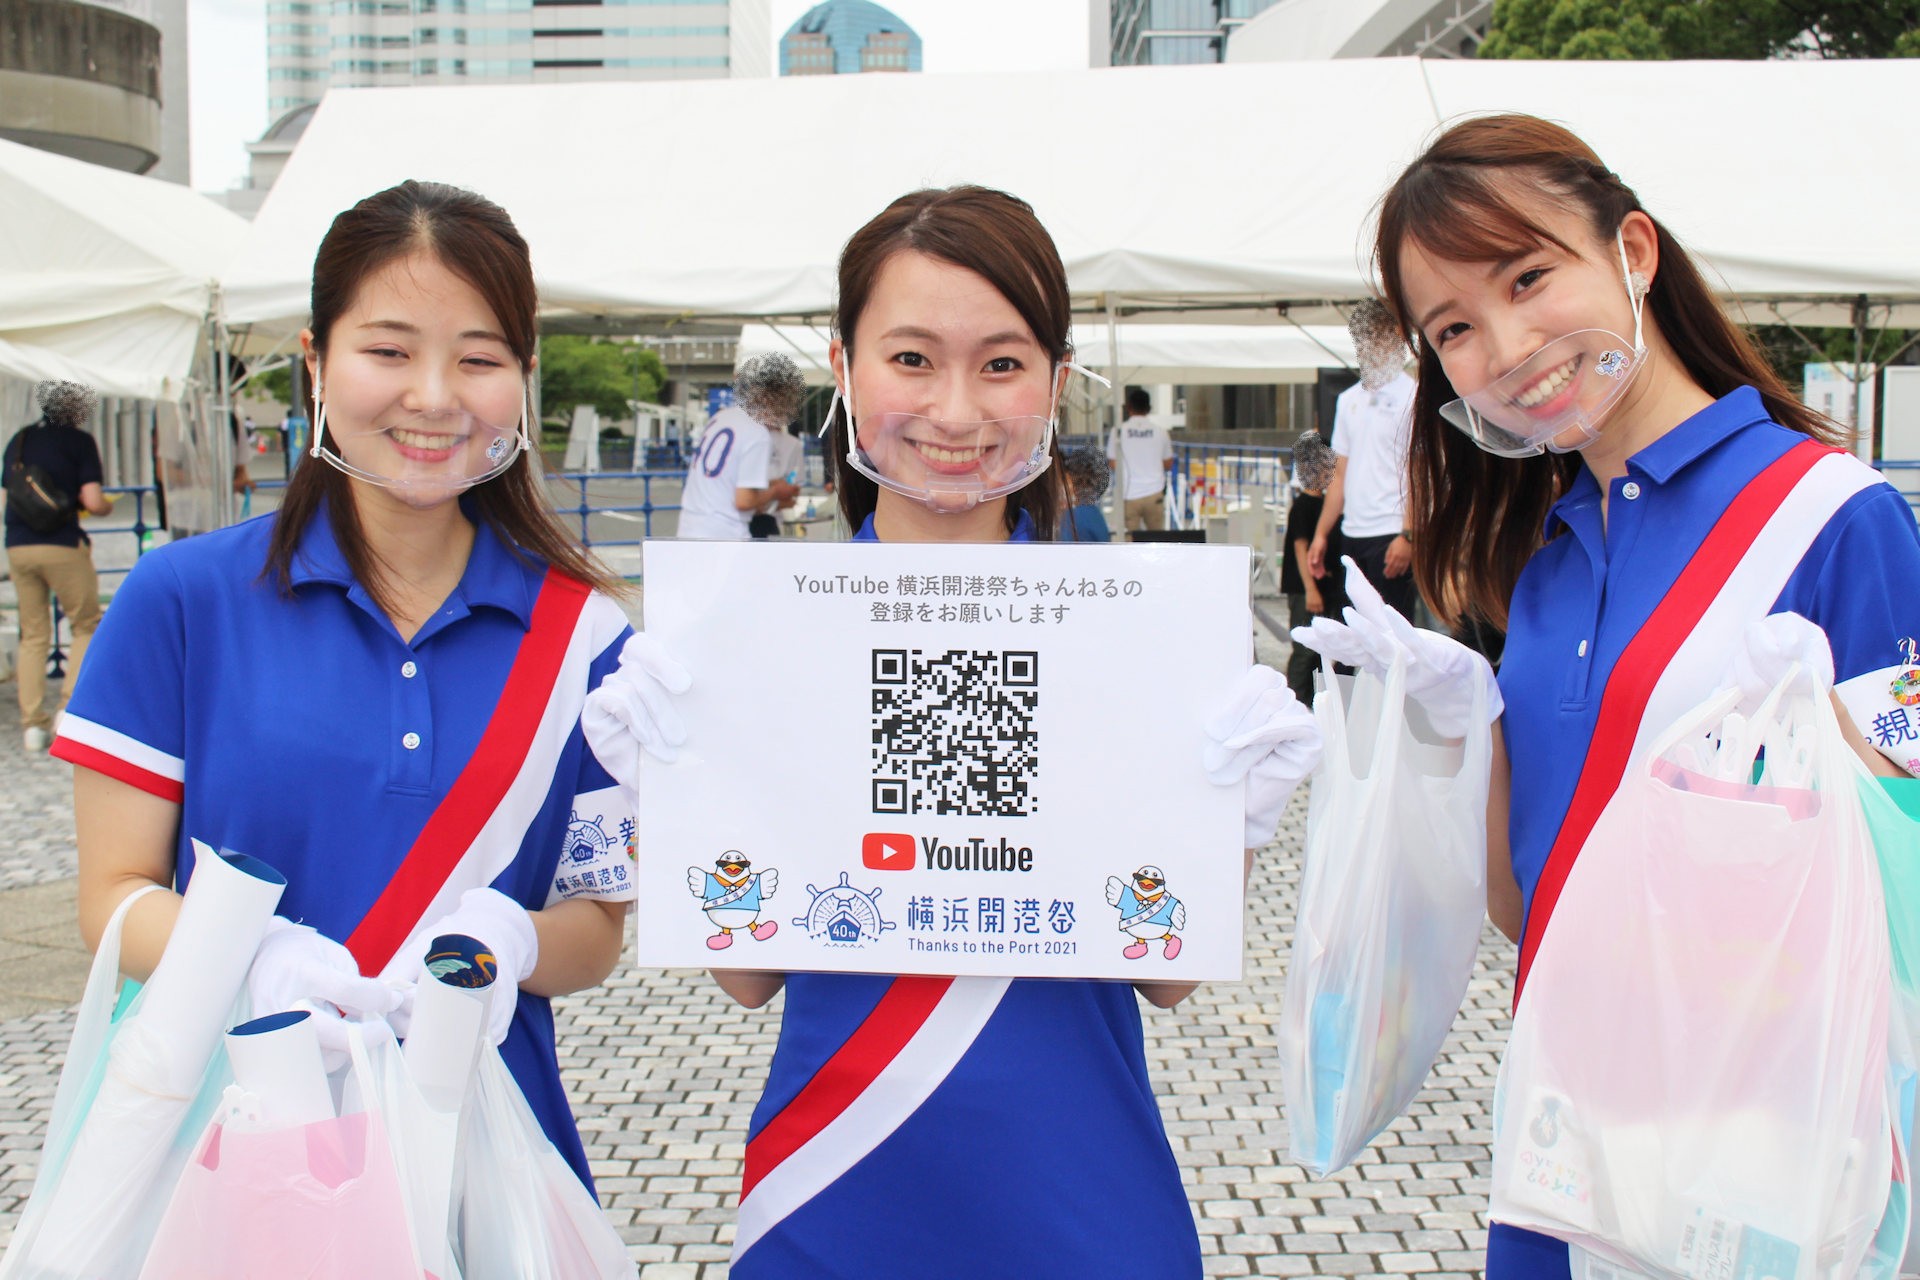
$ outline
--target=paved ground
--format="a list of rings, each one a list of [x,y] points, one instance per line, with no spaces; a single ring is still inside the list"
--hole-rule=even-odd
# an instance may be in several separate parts
[[[1483,1265],[1490,1130],[1487,1114],[1512,986],[1513,950],[1489,930],[1465,1008],[1426,1088],[1409,1111],[1356,1165],[1321,1183],[1288,1162],[1274,1045],[1298,875],[1305,802],[1296,798],[1279,842],[1260,860],[1251,889],[1247,978],[1240,984],[1205,988],[1173,1012],[1145,1009],[1148,1055],[1169,1134],[1188,1184],[1211,1275],[1479,1275]],[[560,1003],[561,1059],[605,1202],[648,1280],[718,1280],[726,1274],[746,1123],[778,1026],[780,1003],[749,1013],[726,1001],[703,974],[643,972],[627,966],[601,989]],[[23,757],[11,684],[0,685],[0,975],[0,1240],[4,1240],[27,1192],[84,968],[71,923],[72,838],[66,765]],[[1262,660],[1275,662],[1279,646],[1258,636]]]

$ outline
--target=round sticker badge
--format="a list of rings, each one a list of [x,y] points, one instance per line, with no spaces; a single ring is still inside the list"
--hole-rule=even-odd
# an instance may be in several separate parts
[[[1904,706],[1920,705],[1920,666],[1900,672],[1892,681],[1890,692],[1895,701]]]

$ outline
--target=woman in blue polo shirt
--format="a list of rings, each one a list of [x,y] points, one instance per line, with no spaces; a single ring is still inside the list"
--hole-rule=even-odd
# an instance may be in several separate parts
[[[1124,1274],[1183,1280],[1202,1274],[1198,1235],[1148,1077],[1137,993],[1166,1008],[1189,994],[1188,984],[715,971],[719,985],[746,1007],[760,1007],[785,987],[784,1015],[768,1081],[752,1117],[731,1274],[739,1280],[854,1280],[905,1273],[931,1280],[1046,1276],[1068,1280]],[[1025,203],[998,191],[964,186],[901,197],[850,238],[841,259],[832,357],[838,381],[829,446],[843,513],[861,542],[1031,542],[1054,536],[1065,498],[1053,421],[1069,366],[1070,293],[1056,246]],[[1214,782],[1247,782],[1246,846],[1267,844],[1294,787],[1318,758],[1318,731],[1275,671],[1254,668],[1209,757]],[[662,687],[629,701],[622,715],[648,741],[681,739]],[[596,695],[596,705],[628,681],[631,670]]]
[[[1376,249],[1386,297],[1421,360],[1410,456],[1411,517],[1420,590],[1445,623],[1476,617],[1507,629],[1489,830],[1489,915],[1520,946],[1517,1003],[1573,861],[1606,800],[1648,740],[1733,677],[1750,690],[1767,688],[1798,659],[1832,687],[1857,732],[1855,748],[1883,778],[1920,771],[1908,652],[1920,628],[1920,596],[1893,586],[1920,581],[1920,534],[1906,502],[1864,465],[1831,447],[1844,433],[1795,401],[1749,340],[1730,324],[1688,253],[1584,143],[1563,128],[1528,116],[1472,119],[1447,130],[1395,183],[1383,203]],[[1409,690],[1448,708],[1463,705],[1474,662],[1452,641],[1407,627],[1370,600],[1346,628],[1322,620],[1314,633],[1353,661],[1388,652],[1387,632],[1413,652]],[[1564,1244],[1494,1221],[1486,1264],[1490,1280],[1569,1275]]]
[[[426,940],[445,932],[479,937],[500,962],[491,1034],[553,1143],[591,1186],[555,1058],[550,997],[599,984],[617,962],[629,898],[632,801],[585,745],[579,722],[585,696],[616,663],[629,628],[607,591],[617,584],[552,517],[530,441],[526,383],[536,355],[535,289],[526,245],[503,210],[470,192],[410,181],[366,199],[334,220],[314,263],[311,328],[301,336],[314,397],[314,445],[274,514],[163,548],[138,562],[101,626],[52,751],[74,764],[82,931],[92,944],[123,897],[144,885],[182,886],[192,873],[191,838],[255,855],[284,872],[289,885],[247,982],[256,1009],[316,1008],[326,1041],[345,1043],[336,1012],[403,1019]],[[126,917],[121,967],[136,979],[152,971],[178,914],[179,896],[145,895]]]

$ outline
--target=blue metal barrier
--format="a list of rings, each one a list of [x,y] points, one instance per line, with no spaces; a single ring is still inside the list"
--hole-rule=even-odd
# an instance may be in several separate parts
[[[133,522],[128,525],[100,525],[90,521],[82,527],[90,540],[96,544],[102,536],[125,534],[133,536],[136,562],[147,547],[148,535],[155,528],[146,523],[145,503],[148,496],[156,493],[153,486],[103,487],[103,493],[114,496],[132,495],[134,502]],[[48,677],[56,680],[64,678],[65,651],[61,641],[61,628],[66,616],[56,596],[52,606],[52,642],[48,657]],[[102,579],[127,573],[127,568],[96,569],[96,577]],[[102,592],[103,599],[111,593]]]
[[[1890,484],[1906,498],[1912,508],[1920,515],[1920,461],[1906,460],[1879,460],[1874,464]]]
[[[578,516],[580,541],[587,547],[637,546],[653,535],[652,520],[656,512],[681,510],[679,503],[656,503],[653,498],[654,482],[684,484],[685,471],[628,471],[630,472],[550,473],[545,476],[547,483],[563,482],[578,486],[578,502],[570,507],[562,507],[556,502],[556,508]],[[629,539],[593,539],[589,518],[596,515],[630,515],[639,515],[642,528],[641,537]],[[642,482],[641,500],[638,505],[607,505],[594,502],[588,484],[634,480]]]

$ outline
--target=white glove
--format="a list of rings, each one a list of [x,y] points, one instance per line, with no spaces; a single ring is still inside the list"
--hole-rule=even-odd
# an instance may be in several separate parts
[[[1416,628],[1382,599],[1351,559],[1342,557],[1346,567],[1345,588],[1353,605],[1344,611],[1345,624],[1321,616],[1291,633],[1294,640],[1336,662],[1384,676],[1398,653],[1407,659],[1406,692],[1425,709],[1435,731],[1446,738],[1463,738],[1471,727],[1471,711],[1477,683],[1485,682],[1488,723],[1497,720],[1505,708],[1490,665],[1483,656],[1455,640],[1432,631]]]
[[[1272,840],[1285,807],[1298,784],[1318,765],[1322,750],[1321,733],[1310,709],[1299,702],[1278,671],[1255,664],[1240,681],[1228,702],[1205,726],[1209,740],[1203,750],[1203,766],[1210,781],[1222,787],[1246,779],[1245,816],[1245,848],[1258,848]]]
[[[1752,710],[1786,678],[1796,663],[1801,667],[1788,693],[1822,697],[1831,692],[1836,674],[1828,638],[1820,627],[1797,613],[1785,612],[1768,616],[1748,625],[1734,659],[1727,685],[1741,689],[1743,705]]]
[[[480,941],[494,957],[497,975],[491,989],[488,1029],[491,1043],[498,1046],[508,1035],[520,985],[532,974],[538,959],[538,937],[529,913],[522,905],[493,888],[470,889],[462,895],[458,907],[416,935],[421,943],[421,953],[411,958],[411,971],[403,982],[401,1003],[388,1019],[402,1038],[408,1033],[416,984],[430,980],[425,974],[425,949],[436,937],[459,934]]]
[[[359,1019],[380,1018],[395,1010],[401,995],[378,979],[363,976],[347,947],[307,926],[276,915],[271,920],[246,977],[253,1017],[298,1009],[311,1012],[330,1070],[346,1060],[350,1030],[341,1013]]]
[[[667,764],[677,759],[677,748],[687,740],[684,724],[673,706],[673,695],[685,693],[692,683],[689,674],[654,640],[637,631],[624,644],[618,665],[586,699],[582,714],[582,729],[597,759],[620,786],[630,791],[636,788],[642,750]]]

